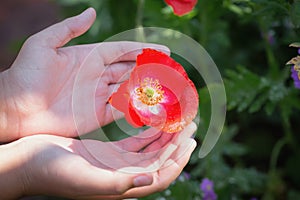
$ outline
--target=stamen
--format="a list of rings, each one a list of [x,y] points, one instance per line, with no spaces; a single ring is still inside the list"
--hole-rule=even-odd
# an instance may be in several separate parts
[[[162,87],[157,79],[153,80],[154,79],[150,78],[147,77],[141,82],[140,87],[136,88],[135,91],[138,96],[138,99],[143,103],[147,105],[152,106],[158,104],[163,98],[164,90],[163,92]]]

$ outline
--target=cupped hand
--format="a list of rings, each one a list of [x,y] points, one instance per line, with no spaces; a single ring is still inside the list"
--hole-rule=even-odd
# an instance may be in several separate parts
[[[80,119],[84,118],[84,122],[80,125],[84,128],[83,132],[88,132],[113,120],[111,107],[107,102],[112,90],[124,79],[123,75],[130,71],[134,64],[136,57],[141,51],[145,47],[153,48],[168,52],[168,49],[164,46],[134,42],[113,42],[94,44],[62,47],[72,39],[82,34],[88,30],[94,21],[96,14],[94,9],[90,8],[81,14],[58,23],[30,37],[24,44],[11,68],[1,74],[1,79],[0,86],[3,85],[1,93],[5,95],[4,101],[0,107],[6,112],[0,113],[1,122],[0,127],[2,134],[0,136],[0,141],[10,141],[21,137],[38,133],[52,134],[69,137],[77,136],[78,132],[73,117],[72,106],[72,96],[75,89],[78,102],[86,102],[82,99],[88,99],[90,104],[95,102],[95,110],[98,123],[91,123],[90,120],[93,116],[85,110],[88,103],[81,105],[77,105],[77,115]],[[94,67],[88,67],[79,81],[74,89],[75,82],[81,67],[91,66],[91,62]],[[92,91],[94,85],[97,85],[92,101],[85,91]],[[84,62],[93,51],[93,61]]]
[[[145,196],[158,191],[165,189],[180,173],[189,160],[190,156],[196,145],[195,141],[190,138],[196,128],[195,124],[191,124],[180,133],[176,134],[169,134],[150,129],[139,135],[115,142],[103,142],[91,140],[79,140],[57,136],[47,135],[36,135],[23,138],[15,142],[21,159],[17,159],[21,162],[19,169],[22,171],[23,177],[17,177],[23,185],[23,195],[38,195],[42,194],[65,197],[75,199],[119,199]],[[0,192],[0,197],[6,194]]]

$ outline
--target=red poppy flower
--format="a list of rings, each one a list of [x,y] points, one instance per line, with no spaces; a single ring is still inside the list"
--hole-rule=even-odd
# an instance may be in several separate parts
[[[165,0],[165,2],[173,8],[175,14],[179,16],[181,16],[186,14],[190,12],[194,7],[197,3],[197,0]]]
[[[136,65],[131,74],[129,80],[125,81],[111,97],[110,100],[111,105],[125,114],[125,117],[128,122],[135,127],[146,125],[152,126],[169,133],[177,132],[181,130],[195,118],[198,108],[198,93],[193,83],[188,77],[182,66],[166,54],[152,49],[144,49],[142,53],[137,58]]]

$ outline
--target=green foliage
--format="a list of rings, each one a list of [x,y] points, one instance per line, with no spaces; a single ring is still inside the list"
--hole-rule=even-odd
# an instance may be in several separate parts
[[[290,6],[290,16],[292,21],[296,27],[296,28],[300,28],[300,2],[299,0],[295,0]]]
[[[206,158],[198,159],[198,153],[210,121],[211,109],[211,102],[207,88],[202,84],[198,84],[200,99],[200,122],[196,137],[198,146],[184,171],[192,176],[189,180],[183,178],[183,173],[167,190],[141,199],[191,199],[195,200],[202,199],[199,185],[202,179],[207,177],[214,181],[215,189],[219,199],[250,199],[254,197],[261,199],[299,199],[300,195],[299,154],[300,148],[297,130],[300,114],[299,91],[294,88],[290,73],[290,67],[284,64],[298,53],[295,49],[287,47],[294,42],[299,42],[300,14],[300,0],[199,0],[193,12],[182,17],[175,16],[170,7],[166,6],[163,0],[104,0],[100,1],[90,0],[59,0],[55,1],[62,6],[63,14],[67,16],[75,15],[90,5],[97,10],[97,18],[95,23],[88,33],[74,40],[71,44],[100,42],[117,33],[140,26],[162,27],[177,30],[192,37],[206,49],[217,65],[223,76],[228,100],[227,106],[228,114],[226,125],[220,139],[211,153]],[[119,131],[114,124],[106,126],[105,131],[114,133],[109,137],[117,140],[125,136],[118,135]]]
[[[247,154],[247,147],[244,145],[233,141],[234,136],[239,132],[236,126],[234,126],[225,129],[223,137],[208,156],[203,159],[199,160],[196,151],[193,155],[190,161],[189,168],[191,179],[186,179],[182,173],[167,190],[142,199],[159,199],[162,197],[169,199],[179,200],[183,199],[192,200],[201,199],[200,182],[203,177],[208,177],[215,182],[215,189],[220,199],[233,199],[231,198],[243,199],[243,195],[246,194],[256,195],[262,192],[266,189],[265,183],[266,179],[266,175],[258,171],[254,168],[245,168],[240,161],[240,157]],[[231,165],[226,161],[230,159],[237,163],[233,165]]]
[[[228,79],[226,81],[226,86],[228,98],[228,110],[237,109],[238,113],[246,110],[250,113],[256,112],[263,109],[265,110],[267,114],[272,115],[277,105],[280,107],[284,107],[285,113],[286,111],[289,116],[294,108],[300,108],[297,102],[298,100],[297,94],[293,88],[288,87],[284,84],[287,77],[287,70],[283,70],[282,75],[279,80],[273,80],[267,76],[260,76],[250,71],[246,67],[238,66],[236,71],[234,70],[228,70],[226,74]]]

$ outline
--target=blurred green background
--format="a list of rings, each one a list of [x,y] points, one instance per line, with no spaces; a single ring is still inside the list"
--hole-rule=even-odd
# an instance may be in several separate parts
[[[182,17],[174,15],[171,8],[167,6],[163,0],[60,0],[55,1],[37,0],[13,0],[1,2],[0,11],[0,60],[2,70],[10,66],[23,42],[30,35],[46,27],[67,17],[78,14],[86,8],[92,6],[97,10],[97,18],[92,28],[84,35],[71,41],[69,45],[100,42],[117,33],[140,26],[150,26],[168,28],[179,31],[193,38],[203,46],[211,56],[222,74],[226,89],[227,97],[227,114],[226,123],[221,137],[213,151],[206,157],[202,159],[197,158],[203,135],[201,131],[205,130],[210,114],[210,100],[205,86],[198,86],[200,97],[201,123],[196,137],[198,146],[184,172],[167,190],[141,199],[170,199],[174,200],[191,199],[202,199],[202,192],[199,186],[203,178],[208,178],[214,182],[214,189],[219,199],[225,200],[246,199],[261,199],[265,200],[280,199],[296,200],[300,198],[300,137],[297,130],[300,119],[300,96],[299,90],[295,89],[290,74],[290,67],[284,64],[297,54],[297,49],[288,47],[290,43],[299,41],[300,27],[300,0],[199,0],[194,10],[190,13]],[[55,197],[31,197],[23,199],[60,199]],[[105,128],[109,131],[114,131],[115,126],[111,125]]]

